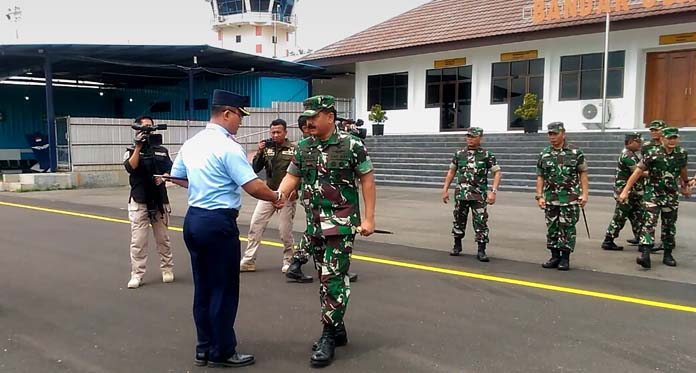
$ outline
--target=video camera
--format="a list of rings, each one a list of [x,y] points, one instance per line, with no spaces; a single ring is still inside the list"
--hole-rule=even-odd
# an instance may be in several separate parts
[[[150,126],[145,126],[138,124],[132,124],[131,128],[142,133],[142,138],[138,141],[145,145],[156,146],[162,145],[162,135],[158,134],[151,134],[155,131],[160,130],[167,130],[167,124],[161,124]]]
[[[272,139],[271,138],[263,140],[266,148],[270,148],[275,147],[275,141]]]
[[[367,130],[359,127],[362,127],[364,125],[364,121],[361,119],[357,119],[357,120],[341,118],[336,118],[336,121],[340,122],[340,128],[345,132],[347,132],[361,139],[366,139],[367,135]]]

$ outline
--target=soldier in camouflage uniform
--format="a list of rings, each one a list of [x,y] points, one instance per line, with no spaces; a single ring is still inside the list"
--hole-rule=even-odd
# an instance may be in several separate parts
[[[315,96],[304,101],[305,111],[312,137],[301,140],[287,174],[279,188],[286,196],[302,183],[300,197],[308,208],[308,223],[305,234],[309,237],[308,251],[312,255],[319,270],[323,333],[313,349],[311,364],[316,367],[329,365],[333,359],[335,346],[348,343],[343,320],[350,294],[350,283],[347,275],[355,233],[367,236],[374,232],[375,185],[372,163],[363,144],[351,135],[338,131],[335,125],[335,99],[331,96]],[[359,207],[357,182],[359,178],[365,206],[365,218],[361,220]]]
[[[649,126],[650,140],[644,142],[641,148],[641,156],[648,153],[651,149],[659,147],[663,144],[663,137],[662,130],[668,127],[665,121],[658,119],[650,122]],[[640,185],[633,186],[638,189],[643,190],[648,180],[646,172],[640,181]],[[627,240],[628,243],[632,245],[639,245],[640,241],[640,234],[631,239]],[[654,252],[662,250],[662,245],[655,245],[655,247],[651,250]],[[641,209],[642,207],[642,201],[641,203]]]
[[[579,220],[580,208],[584,207],[588,200],[588,168],[583,152],[566,142],[566,135],[564,125],[561,121],[548,124],[548,136],[551,145],[545,148],[539,155],[536,170],[537,174],[536,199],[539,207],[545,210],[545,214],[547,229],[547,247],[551,252],[551,258],[545,263],[541,265],[545,268],[555,268],[564,271],[569,269],[569,257],[574,250],[576,239],[576,224]]]
[[[642,216],[643,211],[642,206],[643,183],[638,183],[632,190],[626,203],[617,203],[615,209],[613,217],[607,229],[605,239],[601,246],[605,250],[621,251],[623,247],[615,245],[614,240],[623,228],[627,219],[631,222],[633,237],[639,237],[640,233]],[[636,132],[625,135],[625,148],[619,157],[616,171],[614,193],[614,197],[618,202],[618,197],[625,186],[628,179],[636,169],[640,159],[640,155],[639,151],[642,144],[642,139],[641,134]]]
[[[454,219],[452,231],[454,238],[454,245],[450,255],[459,256],[462,250],[462,240],[465,234],[466,227],[469,210],[472,210],[472,222],[475,234],[475,240],[478,244],[477,260],[488,263],[489,259],[486,253],[486,246],[489,241],[489,235],[487,205],[495,203],[497,191],[502,175],[501,169],[492,153],[480,147],[483,136],[483,130],[478,127],[473,127],[468,130],[467,137],[467,148],[459,151],[454,154],[442,191],[443,202],[447,203],[449,199],[449,187],[456,176]],[[488,171],[494,174],[493,189],[488,190]]]
[[[666,128],[662,130],[664,138],[662,146],[651,148],[643,157],[637,168],[627,182],[626,186],[618,198],[620,202],[626,201],[632,188],[642,176],[644,171],[648,171],[648,178],[643,197],[644,206],[643,225],[641,232],[640,243],[641,256],[637,258],[636,262],[644,268],[651,268],[650,252],[654,244],[655,230],[659,215],[662,219],[661,237],[664,250],[663,261],[665,265],[674,267],[678,264],[673,257],[672,252],[676,245],[675,239],[679,200],[679,187],[686,198],[691,194],[687,172],[687,164],[688,158],[686,150],[679,146],[679,132],[677,128]]]
[[[302,283],[311,282],[311,276],[307,276],[302,273],[301,266],[309,261],[309,256],[308,250],[309,250],[310,237],[304,233],[298,246],[297,245],[293,255],[293,259],[289,268],[286,273],[286,277],[294,281]],[[303,138],[312,137],[307,123],[307,118],[301,115],[298,117],[298,126],[303,135]],[[305,204],[305,200],[300,200],[300,202],[305,209],[307,220],[307,226],[311,225],[311,211],[308,204]],[[358,275],[352,272],[348,272],[350,282],[356,282],[358,279]],[[300,185],[299,190],[303,189],[302,185]]]

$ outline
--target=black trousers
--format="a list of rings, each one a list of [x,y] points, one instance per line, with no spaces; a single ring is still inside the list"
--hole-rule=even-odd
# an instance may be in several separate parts
[[[240,255],[239,232],[236,221],[238,210],[228,209],[209,210],[193,207],[189,207],[184,223],[183,237],[190,254],[194,284],[193,314],[197,332],[197,344],[196,351],[208,353],[209,361],[223,361],[235,354],[237,342],[234,327],[238,307],[240,275],[239,269]]]

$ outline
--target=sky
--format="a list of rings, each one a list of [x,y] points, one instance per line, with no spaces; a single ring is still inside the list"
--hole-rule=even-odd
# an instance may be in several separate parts
[[[212,15],[209,3],[203,0],[5,0],[0,0],[0,44],[60,43],[141,44],[215,44],[216,34],[210,29]],[[297,11],[299,26],[297,34],[299,48],[316,50],[430,1],[429,0],[299,0]],[[15,4],[22,9],[22,19],[16,24],[4,17]]]

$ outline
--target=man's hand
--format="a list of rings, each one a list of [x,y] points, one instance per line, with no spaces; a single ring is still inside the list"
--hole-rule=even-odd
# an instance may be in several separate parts
[[[688,186],[692,188],[696,186],[696,178],[694,178],[689,181]]]
[[[496,200],[496,193],[488,193],[487,200],[486,199],[487,204],[491,205],[495,204]]]
[[[292,191],[290,194],[289,198],[288,196],[288,201],[293,202],[298,199],[298,195],[297,191]]]
[[[280,197],[282,197],[278,200],[273,202],[273,206],[277,209],[282,209],[284,206],[287,200],[287,198],[284,193],[280,193]]]
[[[141,149],[143,146],[143,141],[142,141],[144,137],[144,132],[137,132],[135,138],[135,148],[137,149]]]
[[[263,151],[266,147],[265,140],[261,140],[257,145],[258,147],[258,151]]]
[[[375,226],[374,221],[368,220],[363,220],[360,226],[360,227],[357,228],[357,232],[363,236],[369,236],[373,234],[375,229]]]
[[[537,200],[538,206],[539,208],[543,210],[546,206],[546,202],[544,198],[542,197]]]
[[[691,189],[691,187],[687,185],[682,188],[682,193],[685,198],[690,198],[691,194],[692,194]]]
[[[589,198],[587,194],[583,194],[579,199],[579,203],[581,208],[584,208],[588,201],[588,197]]]
[[[628,191],[624,190],[627,188],[624,188],[620,194],[618,198],[618,202],[621,204],[625,203],[625,202],[628,198]]]
[[[449,191],[447,189],[443,189],[442,193],[442,197],[443,203],[447,204],[449,200]]]

